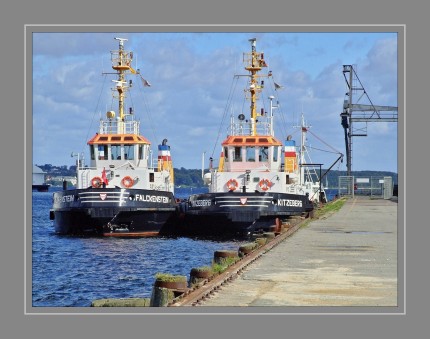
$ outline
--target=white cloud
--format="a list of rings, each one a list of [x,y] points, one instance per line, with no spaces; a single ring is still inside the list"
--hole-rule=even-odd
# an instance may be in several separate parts
[[[136,113],[142,122],[142,133],[150,139],[155,147],[163,138],[167,138],[172,148],[172,155],[175,167],[200,168],[202,152],[218,157],[221,141],[225,138],[230,114],[249,110],[249,103],[243,101],[243,82],[239,81],[237,91],[240,98],[227,105],[234,74],[243,74],[242,53],[250,50],[248,39],[255,35],[251,33],[239,34],[127,34],[126,48],[135,51],[135,57],[142,74],[152,85],[132,97]],[[338,150],[344,151],[344,136],[339,117],[345,93],[345,83],[342,72],[342,63],[358,63],[359,75],[375,105],[395,105],[397,80],[396,76],[397,62],[396,57],[397,45],[395,39],[376,39],[370,34],[350,37],[338,34],[334,40],[328,35],[320,35],[265,33],[256,35],[259,39],[256,46],[262,48],[266,58],[273,73],[273,79],[285,87],[277,93],[282,109],[275,112],[279,124],[280,138],[290,133],[302,110],[318,136]],[[109,51],[116,48],[117,44],[113,37],[122,35],[93,33],[65,34],[36,35],[34,40],[33,99],[34,134],[33,145],[34,158],[36,163],[73,164],[70,153],[86,147],[86,138],[96,132],[98,116],[111,107],[110,79],[104,83],[100,72],[109,70],[110,62]],[[374,139],[392,135],[394,129],[388,125],[375,125],[368,128],[372,138],[364,138],[354,145],[354,167],[362,169],[370,164],[378,164],[378,154],[386,150]],[[373,151],[360,157],[360,147]],[[221,129],[219,125],[225,113],[226,118]]]
[[[193,137],[197,136],[201,136],[205,135],[206,131],[205,128],[201,127],[192,127],[194,128],[190,128],[187,133],[188,135]]]

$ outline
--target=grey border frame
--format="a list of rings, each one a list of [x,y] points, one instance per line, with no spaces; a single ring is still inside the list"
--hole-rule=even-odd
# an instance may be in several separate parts
[[[341,315],[396,314],[406,314],[406,232],[405,228],[406,222],[406,188],[405,184],[406,172],[405,150],[406,146],[406,108],[405,104],[406,88],[406,25],[400,25],[230,25],[166,25],[25,25],[24,40],[25,61],[24,116],[25,175],[24,196],[24,238],[24,314],[28,315],[35,314],[96,315],[111,314],[123,315],[128,314],[151,314],[155,315],[172,314],[208,315],[219,314],[227,315],[232,314],[328,314]],[[398,307],[336,307],[334,312],[332,307],[271,307],[247,308],[215,307],[209,308],[201,307],[188,309],[180,308],[171,308],[153,309],[139,308],[139,312],[126,308],[122,309],[94,308],[70,308],[48,307],[44,308],[32,307],[31,302],[31,276],[32,272],[31,229],[32,224],[31,215],[32,198],[30,186],[27,184],[31,181],[32,153],[32,126],[32,34],[36,32],[113,32],[131,32],[135,33],[144,32],[233,32],[237,33],[262,32],[396,32],[398,36],[398,174],[399,185],[398,232]]]

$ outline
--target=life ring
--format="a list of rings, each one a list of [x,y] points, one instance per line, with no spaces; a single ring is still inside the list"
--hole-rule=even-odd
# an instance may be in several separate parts
[[[102,184],[103,181],[102,180],[100,177],[96,176],[97,177],[92,178],[91,183],[92,187],[95,188],[100,188]]]
[[[261,180],[260,180],[259,184],[260,188],[264,191],[267,191],[271,186],[271,182],[267,179],[263,179]]]
[[[238,185],[238,183],[236,179],[230,179],[226,184],[228,189],[231,191],[233,191],[237,189]]]
[[[129,188],[133,186],[134,184],[134,180],[129,176],[125,176],[121,181],[122,185],[127,188]]]

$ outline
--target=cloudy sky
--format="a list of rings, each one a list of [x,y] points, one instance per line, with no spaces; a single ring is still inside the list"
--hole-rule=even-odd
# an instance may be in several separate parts
[[[164,138],[168,139],[175,167],[201,168],[202,153],[218,159],[221,148],[220,144],[226,135],[230,114],[248,113],[248,104],[243,104],[245,82],[238,81],[234,100],[228,105],[235,74],[245,74],[242,61],[243,52],[250,52],[249,38],[257,38],[257,50],[263,52],[268,66],[262,73],[273,72],[272,80],[284,87],[261,97],[267,111],[268,95],[276,96],[280,107],[275,111],[276,133],[280,141],[290,134],[298,140],[298,131],[295,127],[302,112],[311,129],[307,143],[313,148],[311,158],[314,163],[323,163],[326,169],[337,159],[336,150],[345,154],[344,132],[339,118],[347,90],[341,65],[354,65],[360,80],[374,105],[397,106],[397,33],[297,33],[97,33],[33,33],[33,112],[33,164],[73,165],[75,160],[70,156],[71,152],[82,152],[88,160],[87,141],[97,132],[99,119],[109,110],[118,110],[111,97],[112,77],[103,76],[102,72],[111,72],[110,51],[119,48],[115,37],[127,38],[125,48],[134,52],[134,66],[152,86],[144,87],[136,77],[131,97],[135,113],[141,122],[141,133],[151,141],[155,155],[157,146]],[[353,137],[353,170],[384,170],[397,172],[397,123],[373,122],[367,124],[367,137]],[[334,169],[346,170],[346,160]],[[367,99],[359,102],[367,105]]]

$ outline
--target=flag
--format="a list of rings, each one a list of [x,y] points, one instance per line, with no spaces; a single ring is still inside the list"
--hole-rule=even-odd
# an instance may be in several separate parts
[[[142,79],[143,86],[148,87],[152,86],[151,85],[150,83],[141,76],[141,81]]]
[[[105,168],[103,168],[102,175],[102,182],[107,185],[108,183],[107,177],[106,174]]]
[[[277,89],[281,89],[283,86],[280,85],[275,82],[274,81],[275,91]]]

